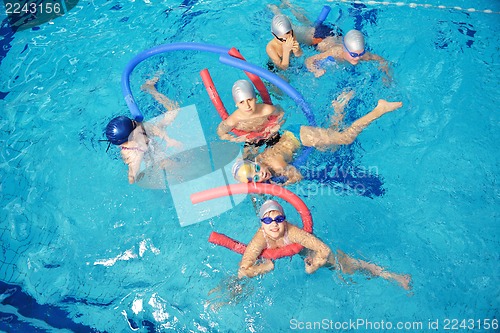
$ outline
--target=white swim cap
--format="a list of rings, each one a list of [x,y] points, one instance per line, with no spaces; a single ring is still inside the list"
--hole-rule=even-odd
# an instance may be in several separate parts
[[[285,15],[281,14],[274,16],[273,20],[272,18],[271,29],[272,33],[277,36],[282,36],[292,30],[292,26],[290,21]]]
[[[278,211],[283,215],[284,215],[284,211],[283,208],[277,201],[273,200],[267,200],[261,207],[259,213],[260,218],[262,219],[268,212],[273,211]]]
[[[344,37],[343,42],[344,40],[344,45],[348,50],[352,52],[355,51],[361,51],[365,49],[365,43],[363,34],[360,31],[352,29]]]
[[[232,88],[232,94],[234,102],[237,103],[241,102],[241,101],[256,97],[256,94],[253,86],[249,81],[245,80],[239,80],[234,83],[234,84]]]

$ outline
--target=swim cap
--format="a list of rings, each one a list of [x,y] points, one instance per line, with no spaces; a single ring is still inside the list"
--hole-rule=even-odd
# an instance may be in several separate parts
[[[344,44],[347,49],[352,52],[353,51],[360,51],[365,49],[365,43],[363,34],[360,31],[352,29],[344,37]]]
[[[238,159],[234,164],[232,168],[232,172],[234,179],[242,183],[248,183],[248,175],[252,172],[252,168],[251,163],[242,159]]]
[[[120,145],[123,143],[128,141],[128,137],[135,127],[133,121],[129,118],[125,116],[121,116],[114,118],[110,121],[106,127],[106,136],[111,143],[116,145]]]
[[[234,84],[232,88],[232,93],[233,99],[235,103],[238,103],[244,100],[257,97],[253,86],[249,81],[245,80],[239,80],[234,83]]]
[[[283,15],[284,14],[280,14],[273,17],[271,25],[271,30],[274,35],[278,36],[282,36],[284,35],[293,29],[290,21],[287,16]]]
[[[267,200],[261,207],[259,213],[260,218],[262,219],[268,212],[273,211],[278,211],[283,215],[284,215],[284,211],[283,208],[277,201],[273,200]]]

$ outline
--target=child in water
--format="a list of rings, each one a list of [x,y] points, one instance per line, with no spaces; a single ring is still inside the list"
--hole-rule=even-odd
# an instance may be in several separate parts
[[[271,25],[271,32],[274,38],[267,43],[266,52],[270,59],[268,66],[269,71],[275,71],[276,67],[282,70],[286,70],[289,66],[291,56],[300,57],[304,54],[300,45],[315,46],[315,48],[322,52],[330,48],[330,46],[338,42],[339,31],[335,26],[327,25],[322,23],[315,26],[305,15],[303,8],[292,6],[289,1],[282,1],[280,7],[283,8],[289,8],[298,21],[302,22],[302,26],[294,26],[286,15],[282,14],[278,6],[271,4],[268,6],[275,15],[272,20]]]
[[[396,110],[402,106],[402,102],[390,102],[383,100],[379,100],[377,106],[370,112],[357,120],[344,130],[340,130],[339,126],[343,119],[344,108],[353,95],[352,91],[343,92],[332,104],[335,111],[332,121],[332,125],[328,128],[305,126],[300,126],[300,141],[290,131],[279,132],[282,122],[276,122],[270,121],[269,117],[276,110],[273,106],[256,103],[254,88],[250,82],[240,79],[233,87],[233,97],[238,106],[241,102],[245,106],[241,111],[240,108],[219,125],[218,132],[220,138],[235,141],[247,140],[248,135],[243,138],[233,137],[229,132],[234,128],[269,135],[259,141],[247,141],[246,148],[253,147],[252,158],[246,149],[243,155],[244,161],[237,161],[233,167],[233,175],[239,182],[260,182],[273,181],[273,177],[282,177],[285,185],[300,181],[303,177],[300,173],[291,163],[295,152],[299,149],[301,145],[321,149],[331,148],[340,145],[350,145],[362,131],[371,123],[386,113]],[[262,108],[269,108],[266,115],[261,112],[253,112]],[[258,149],[265,144],[265,150],[257,155]],[[280,108],[278,120],[283,117],[283,112]]]
[[[252,239],[247,246],[239,265],[238,275],[228,277],[220,282],[218,287],[212,289],[208,294],[213,296],[208,302],[212,310],[216,311],[223,306],[229,304],[236,304],[250,295],[252,291],[249,278],[268,273],[274,269],[274,262],[270,260],[259,258],[263,250],[281,248],[293,243],[302,245],[305,249],[299,254],[305,257],[304,261],[306,273],[311,274],[323,266],[339,273],[352,274],[359,271],[374,277],[380,277],[395,282],[405,290],[411,290],[411,276],[399,274],[387,271],[382,267],[359,259],[355,259],[340,250],[332,251],[328,246],[315,236],[301,229],[287,221],[283,208],[277,201],[268,200],[259,209],[260,226]]]
[[[390,78],[390,75],[387,61],[378,55],[365,51],[365,42],[363,34],[357,30],[351,30],[342,38],[342,44],[334,44],[326,51],[310,57],[306,59],[305,63],[309,71],[313,73],[315,77],[319,77],[325,74],[326,70],[318,66],[318,63],[327,60],[339,62],[347,62],[355,66],[361,61],[375,61],[379,62],[381,70]]]
[[[286,70],[289,66],[291,53],[296,57],[301,57],[303,53],[295,34],[290,21],[284,14],[275,15],[271,24],[271,32],[274,37],[271,41],[269,41],[266,47],[266,52],[273,63],[268,64],[268,68],[272,71],[276,65],[279,69]]]
[[[411,288],[410,284],[411,278],[409,275],[401,275],[386,271],[381,267],[371,263],[361,260],[352,258],[340,250],[333,253],[330,248],[315,236],[286,221],[286,217],[282,206],[276,201],[272,200],[268,200],[261,207],[259,213],[261,223],[259,228],[245,250],[239,266],[238,274],[238,278],[249,277],[253,277],[270,272],[274,269],[274,265],[273,261],[265,259],[258,259],[264,249],[280,248],[293,243],[299,244],[311,251],[310,255],[305,258],[305,271],[309,274],[313,273],[319,268],[323,266],[348,274],[352,274],[357,271],[361,271],[366,272],[373,276],[381,277],[387,280],[392,280],[396,282],[403,288],[407,290]]]
[[[139,174],[141,163],[143,159],[149,164],[158,162],[151,152],[150,142],[150,138],[157,137],[164,141],[167,146],[178,147],[182,144],[176,140],[169,137],[166,132],[166,127],[174,121],[180,109],[178,104],[157,91],[155,85],[158,81],[160,77],[154,77],[153,79],[147,80],[141,89],[151,94],[153,98],[164,106],[167,110],[162,119],[154,124],[147,122],[141,123],[124,116],[117,117],[111,120],[106,127],[106,135],[108,139],[112,144],[120,146],[120,151],[122,159],[128,166],[128,180],[131,185],[136,182]],[[164,160],[160,162],[164,164],[168,162]]]

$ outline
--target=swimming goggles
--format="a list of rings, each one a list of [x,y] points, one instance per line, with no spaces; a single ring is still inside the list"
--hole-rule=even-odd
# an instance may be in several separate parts
[[[273,223],[271,222],[281,223],[285,221],[286,219],[287,218],[283,215],[279,215],[274,218],[268,217],[261,218],[261,222],[267,225]]]
[[[273,31],[272,33],[279,41],[284,42],[286,41],[286,39],[281,37],[279,37],[275,34],[274,33]],[[293,37],[294,37],[294,33],[293,30],[290,31],[285,34],[287,34],[291,32],[292,36]]]
[[[255,173],[256,174],[252,177],[247,177],[248,182],[259,182],[260,178],[260,176],[256,173],[259,173],[261,169],[261,166],[257,163],[250,161],[245,162],[252,165],[253,165]]]
[[[349,50],[345,44],[344,40],[343,42],[343,45],[345,49],[349,54],[352,58],[357,58],[363,56],[366,52],[366,50],[364,50],[360,53],[357,53],[349,51]]]

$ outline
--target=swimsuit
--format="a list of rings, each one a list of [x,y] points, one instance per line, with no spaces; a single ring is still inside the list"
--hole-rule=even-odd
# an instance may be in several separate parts
[[[278,71],[278,69],[274,63],[270,59],[267,63],[267,68],[270,72],[275,73],[279,72]]]
[[[246,142],[243,147],[260,147],[264,145],[265,144],[267,148],[271,147],[277,143],[278,143],[281,138],[281,134],[278,132],[276,132],[268,138],[259,140],[255,142]]]
[[[321,41],[330,36],[336,37],[337,36],[342,36],[342,32],[341,31],[337,26],[333,25],[326,25],[322,23],[315,28],[314,34],[312,42],[313,42],[313,45],[318,45]]]
[[[284,244],[283,247],[288,245],[292,244],[288,237],[288,228],[286,228],[285,231],[285,233],[283,237]],[[263,229],[261,229],[263,233],[264,237],[266,241],[266,248],[271,248],[266,235]]]
[[[121,149],[124,150],[132,150],[141,152],[145,152],[148,150],[144,150],[139,147],[129,147],[121,146]]]

